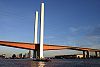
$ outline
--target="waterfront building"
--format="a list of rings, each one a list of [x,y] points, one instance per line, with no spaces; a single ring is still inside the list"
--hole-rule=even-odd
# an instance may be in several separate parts
[[[0,54],[0,59],[4,59],[6,54],[2,54],[1,56]]]
[[[61,55],[55,56],[55,58],[60,59],[72,59],[79,58],[83,58],[83,54],[75,54],[73,55]]]

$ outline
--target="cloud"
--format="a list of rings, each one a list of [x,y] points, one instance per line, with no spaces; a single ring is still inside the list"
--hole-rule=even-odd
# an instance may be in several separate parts
[[[45,36],[45,39],[52,39],[56,37],[53,36]]]
[[[80,45],[81,47],[85,47],[98,48],[99,50],[100,44],[100,25],[96,25],[98,26],[91,27],[89,30],[89,33],[87,30],[87,33],[84,37],[79,40],[80,41]]]
[[[94,48],[98,48],[99,50],[100,45],[99,47],[100,43],[100,25],[94,26],[95,25],[91,26],[87,26],[75,27],[70,27],[68,33],[69,31],[69,33],[62,35],[64,34],[60,35],[62,36],[54,35],[45,36],[45,41],[46,43],[55,44],[61,44],[69,46],[76,46],[85,47]]]
[[[74,27],[70,27],[69,29],[71,32],[75,32],[74,33],[79,31],[79,28]]]
[[[98,26],[94,27],[94,28],[91,32],[87,34],[87,39],[94,41],[100,41],[100,26]]]
[[[71,27],[70,26],[69,31],[71,35],[75,35],[76,37],[76,35],[78,36],[82,35],[80,36],[87,34],[89,31],[90,33],[93,28],[90,26],[80,26],[78,27]]]
[[[98,26],[94,28],[92,32],[87,35],[94,36],[100,36],[100,26]]]

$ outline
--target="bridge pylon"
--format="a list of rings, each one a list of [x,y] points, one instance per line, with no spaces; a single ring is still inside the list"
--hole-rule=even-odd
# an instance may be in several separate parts
[[[43,46],[44,32],[44,3],[41,3],[41,9],[40,14],[41,12],[40,17],[40,38],[39,36],[40,40],[39,38],[40,43],[38,45],[38,11],[36,11],[35,19],[35,23],[34,34],[34,42],[36,49],[34,51],[34,57],[37,58],[41,58],[39,59],[43,58]]]

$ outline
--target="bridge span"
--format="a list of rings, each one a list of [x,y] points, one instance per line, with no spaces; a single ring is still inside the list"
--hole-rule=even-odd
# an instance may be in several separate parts
[[[85,48],[80,47],[66,46],[56,45],[44,44],[43,47],[44,52],[46,50],[57,50],[68,49],[72,50],[85,51],[89,51],[93,52],[96,51],[100,51],[99,49]],[[4,41],[0,41],[0,45],[5,46],[13,47],[18,48],[25,49],[34,50],[38,48],[39,44],[28,43],[20,42],[16,42]]]
[[[92,49],[92,48],[83,48],[83,47],[61,46],[61,45],[50,45],[50,44],[45,44],[43,45],[43,49],[44,51],[47,51],[47,50],[62,50],[62,49],[70,49],[71,50],[83,51],[83,56],[84,58],[88,58],[89,57],[89,52],[95,52],[95,55],[98,56],[97,52],[99,52],[99,54],[100,54],[100,50],[99,49]],[[0,45],[2,45],[2,46],[9,46],[9,47],[14,47],[14,48],[28,49],[28,50],[38,50],[39,49],[39,44],[33,44],[33,43],[24,43],[24,42],[10,42],[10,41],[0,41]],[[86,52],[86,53],[85,52]],[[99,56],[100,56],[100,55]]]

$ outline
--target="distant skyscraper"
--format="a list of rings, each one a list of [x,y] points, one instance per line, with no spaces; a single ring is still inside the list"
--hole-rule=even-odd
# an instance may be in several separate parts
[[[28,54],[28,58],[31,58],[31,50],[29,50]]]
[[[19,56],[19,58],[22,58],[22,53],[20,53]]]

